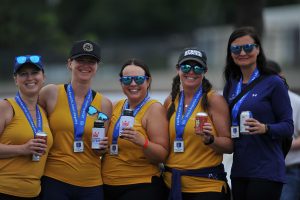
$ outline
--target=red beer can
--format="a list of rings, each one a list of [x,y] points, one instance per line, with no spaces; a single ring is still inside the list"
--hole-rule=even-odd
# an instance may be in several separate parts
[[[205,122],[206,123],[208,121],[208,117],[207,113],[203,112],[199,112],[196,114],[195,121],[195,132],[203,132],[203,127]]]
[[[35,139],[43,139],[45,140],[45,144],[47,144],[47,133],[45,132],[38,132],[37,134],[36,132]],[[32,157],[32,161],[38,161],[40,160],[40,156],[35,154],[33,154]],[[41,151],[39,151],[39,153],[44,153]]]

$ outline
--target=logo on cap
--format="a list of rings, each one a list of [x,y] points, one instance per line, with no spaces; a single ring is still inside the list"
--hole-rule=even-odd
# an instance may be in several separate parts
[[[202,53],[200,51],[196,50],[187,50],[186,52],[185,50],[184,56],[190,55],[194,55],[197,56],[202,57]]]
[[[83,46],[83,50],[89,52],[93,51],[93,45],[90,43],[84,43]]]

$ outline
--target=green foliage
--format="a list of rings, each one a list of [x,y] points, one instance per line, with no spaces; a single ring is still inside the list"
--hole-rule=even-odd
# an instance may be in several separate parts
[[[0,22],[1,26],[0,33],[0,65],[5,67],[0,67],[0,75],[5,74],[10,69],[5,66],[11,65],[14,56],[20,54],[25,54],[34,53],[45,54],[48,61],[65,60],[72,41],[85,38],[97,41],[120,39],[122,40],[158,36],[166,36],[176,33],[189,34],[197,28],[212,25],[233,23],[235,19],[235,6],[239,0],[230,0],[226,1],[220,0],[124,0],[28,0],[2,0],[0,8]],[[268,0],[265,5],[279,5],[283,4],[281,0]],[[299,3],[300,0],[285,0],[284,4],[293,3]]]

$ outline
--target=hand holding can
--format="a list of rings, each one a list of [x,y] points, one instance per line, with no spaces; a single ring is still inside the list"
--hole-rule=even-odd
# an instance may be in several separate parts
[[[128,128],[132,128],[134,125],[134,121],[133,110],[129,109],[124,109],[123,114],[120,118],[120,122],[119,135],[121,139],[122,137],[122,133],[123,129]]]
[[[94,123],[94,127],[92,129],[92,135],[91,148],[94,149],[101,149],[103,148],[101,144],[100,145],[101,140],[103,140],[105,136],[105,132],[104,121],[98,120],[97,119]]]
[[[207,113],[203,112],[200,112],[196,114],[195,121],[195,132],[196,134],[204,132],[203,131],[203,127],[206,122],[208,122],[208,117]]]
[[[250,111],[243,111],[242,113],[241,111],[240,118],[240,133],[244,134],[248,134],[251,132],[248,129],[250,126],[245,125],[247,119],[254,117],[252,116],[252,112]]]
[[[41,143],[43,144],[47,144],[47,133],[45,132],[38,132],[37,134],[36,132],[35,139],[42,139],[45,141]],[[32,157],[32,161],[38,161],[40,160],[40,156],[37,154],[33,154]],[[38,150],[37,152],[43,154],[46,152],[42,150]]]

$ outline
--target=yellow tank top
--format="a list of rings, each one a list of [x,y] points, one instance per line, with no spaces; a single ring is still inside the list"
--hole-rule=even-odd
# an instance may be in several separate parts
[[[150,183],[152,176],[159,176],[160,172],[158,166],[149,162],[145,156],[142,147],[139,146],[129,141],[118,138],[118,155],[110,155],[109,152],[102,159],[102,175],[104,184],[113,185],[124,185],[142,183]],[[142,119],[149,106],[156,102],[156,100],[150,100],[140,110],[135,117],[134,129],[143,135],[143,136],[148,137],[146,131],[142,125]],[[122,110],[125,100],[121,100],[114,107],[110,126],[108,132],[108,136],[109,146],[112,142],[112,137],[115,125],[117,121],[121,115]]]
[[[54,110],[49,117],[49,123],[53,134],[54,144],[49,154],[46,166],[45,175],[69,184],[85,187],[90,187],[100,185],[102,185],[100,157],[95,154],[91,148],[91,135],[93,124],[97,117],[98,116],[86,116],[86,122],[82,139],[84,144],[84,152],[76,153],[73,152],[74,136],[74,129],[71,114],[69,107],[67,94],[64,85],[59,85],[58,98]],[[102,96],[100,93],[96,93],[91,105],[101,111],[101,104]]]
[[[203,144],[202,140],[199,136],[194,133],[195,119],[196,113],[200,112],[204,112],[201,106],[201,99],[192,114],[187,123],[185,127],[183,136],[184,146],[184,153],[174,153],[174,141],[176,137],[175,130],[175,122],[176,112],[178,105],[178,96],[175,101],[175,111],[172,116],[170,120],[169,128],[170,138],[170,153],[166,163],[167,166],[171,168],[182,169],[198,169],[215,166],[219,165],[222,161],[222,154],[219,154],[209,147]],[[181,176],[182,192],[207,192],[209,191],[220,192],[224,183],[223,181],[216,180],[205,178],[194,177],[188,176]],[[169,188],[171,187],[171,172],[164,172],[164,179],[166,183]],[[217,135],[215,129],[213,126],[213,135]],[[210,96],[213,91],[207,94]],[[211,120],[209,117],[209,121],[211,124]]]
[[[53,142],[51,133],[46,115],[43,109],[39,106],[42,117],[42,123],[43,131],[47,133],[47,149],[46,154],[40,157],[40,161],[36,162],[32,160],[32,155],[21,156],[9,158],[0,159],[0,193],[16,196],[23,197],[36,197],[39,193],[41,189],[40,184],[40,179],[44,172],[45,165],[47,156]],[[9,124],[5,128],[0,139],[0,143],[10,145],[18,145],[23,144],[27,142],[34,137],[33,131],[24,113],[20,107],[17,103],[14,98],[8,99],[8,102],[12,105],[14,112],[14,116]]]

